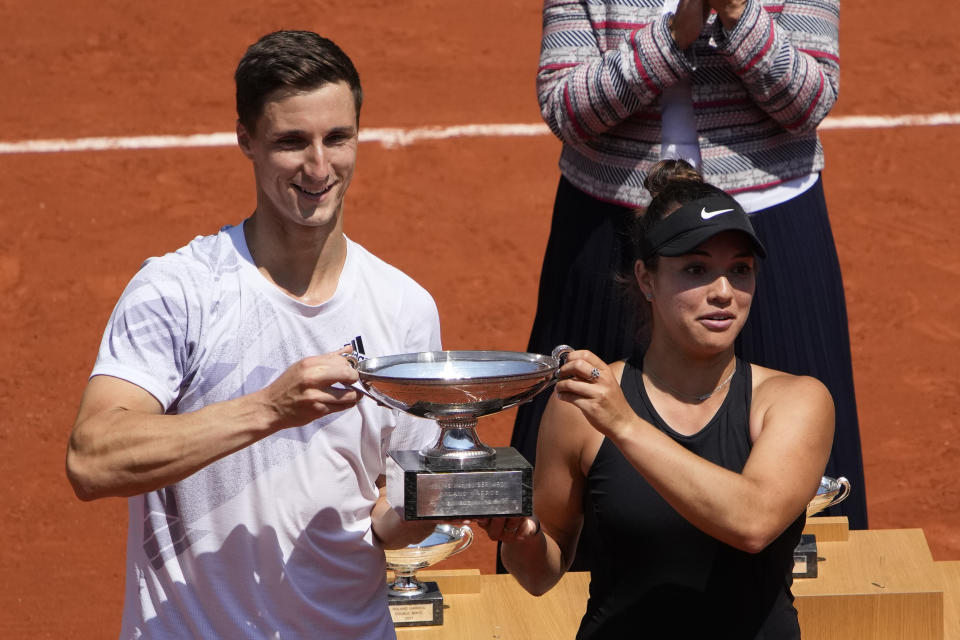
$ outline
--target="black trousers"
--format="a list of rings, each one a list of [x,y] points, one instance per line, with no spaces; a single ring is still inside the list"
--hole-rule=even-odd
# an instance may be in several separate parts
[[[832,394],[836,415],[833,448],[825,470],[825,475],[846,477],[852,484],[851,494],[846,501],[828,511],[828,515],[846,515],[853,529],[866,529],[868,524],[863,466],[852,366],[847,312],[840,267],[825,202],[821,179],[809,190],[787,202],[755,213],[751,218],[754,228],[767,250],[768,258],[762,260],[757,275],[757,288],[749,318],[737,342],[737,354],[749,362],[794,374],[812,376],[822,381]]]
[[[852,528],[863,529],[868,527],[862,457],[853,380],[846,306],[840,268],[827,211],[821,179],[814,186],[790,201],[755,213],[751,220],[769,255],[760,262],[756,292],[749,319],[736,344],[737,354],[749,362],[795,374],[815,376],[831,391],[836,407],[836,426],[833,449],[824,474],[845,477],[853,484],[849,499],[826,513],[847,516]],[[527,350],[547,354],[558,344],[591,350],[607,363],[642,352],[645,346],[645,319],[642,311],[629,301],[616,275],[631,273],[632,255],[628,236],[632,210],[596,200],[561,178],[555,201],[552,224],[542,268],[535,319]],[[535,465],[537,435],[541,415],[550,395],[546,391],[518,409],[510,444]],[[585,570],[580,552],[573,567]],[[589,532],[583,532],[580,548],[588,543]]]

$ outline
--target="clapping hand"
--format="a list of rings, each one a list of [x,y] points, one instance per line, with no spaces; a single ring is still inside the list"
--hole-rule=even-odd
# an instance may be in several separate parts
[[[702,30],[710,11],[711,5],[705,0],[680,0],[670,24],[671,34],[679,49],[687,49],[697,38]]]

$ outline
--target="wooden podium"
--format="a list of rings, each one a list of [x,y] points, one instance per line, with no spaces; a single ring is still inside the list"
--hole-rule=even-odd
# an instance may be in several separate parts
[[[934,562],[921,529],[849,531],[845,518],[811,517],[805,530],[817,537],[818,578],[795,578],[793,590],[804,640],[939,640],[960,638],[960,562]],[[527,594],[510,575],[481,575],[478,570],[436,570],[418,572],[419,579],[436,581],[444,595],[444,625],[437,627],[410,627],[397,629],[399,640],[441,638],[453,640],[557,640],[574,638],[586,606],[589,577],[587,573],[569,573],[548,593],[538,598]]]
[[[921,529],[848,531],[846,518],[811,517],[805,530],[817,536],[819,575],[814,579],[795,579],[793,586],[803,637],[821,640],[864,638],[880,640],[944,640],[944,586],[937,565],[932,558]]]

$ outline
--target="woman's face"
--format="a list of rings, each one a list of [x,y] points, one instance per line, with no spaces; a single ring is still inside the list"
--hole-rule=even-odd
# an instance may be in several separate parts
[[[659,256],[657,270],[649,273],[639,260],[635,268],[640,287],[651,300],[654,322],[654,338],[659,334],[671,341],[695,351],[714,352],[730,348],[747,320],[755,288],[754,256],[751,243],[745,235],[735,230],[719,234],[704,242],[689,254],[677,257]]]

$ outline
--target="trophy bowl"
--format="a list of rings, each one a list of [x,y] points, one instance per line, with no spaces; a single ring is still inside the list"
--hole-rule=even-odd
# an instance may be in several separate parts
[[[473,532],[468,525],[456,526],[439,523],[430,535],[420,542],[398,549],[385,549],[386,567],[395,573],[395,579],[388,587],[388,592],[395,596],[411,597],[425,593],[424,584],[418,581],[415,575],[416,571],[433,565],[466,549],[473,542]]]
[[[422,456],[431,461],[489,461],[495,457],[495,451],[481,442],[475,431],[477,418],[504,410],[528,400],[556,381],[557,371],[572,348],[559,345],[550,356],[523,352],[499,351],[446,351],[424,352],[365,358],[352,357],[351,362],[358,372],[360,383],[365,391],[380,403],[415,416],[436,420],[442,430],[437,443],[420,451]]]
[[[841,502],[847,498],[850,492],[851,486],[848,480],[844,477],[840,477],[836,479],[827,476],[823,476],[816,494],[812,500],[808,503],[806,513],[808,517],[837,504]]]
[[[522,352],[496,351],[441,351],[404,354],[364,359],[358,363],[357,368],[361,383],[371,394],[386,405],[413,415],[438,420],[449,418],[476,418],[503,410],[531,398],[551,382],[560,363],[556,357]]]

